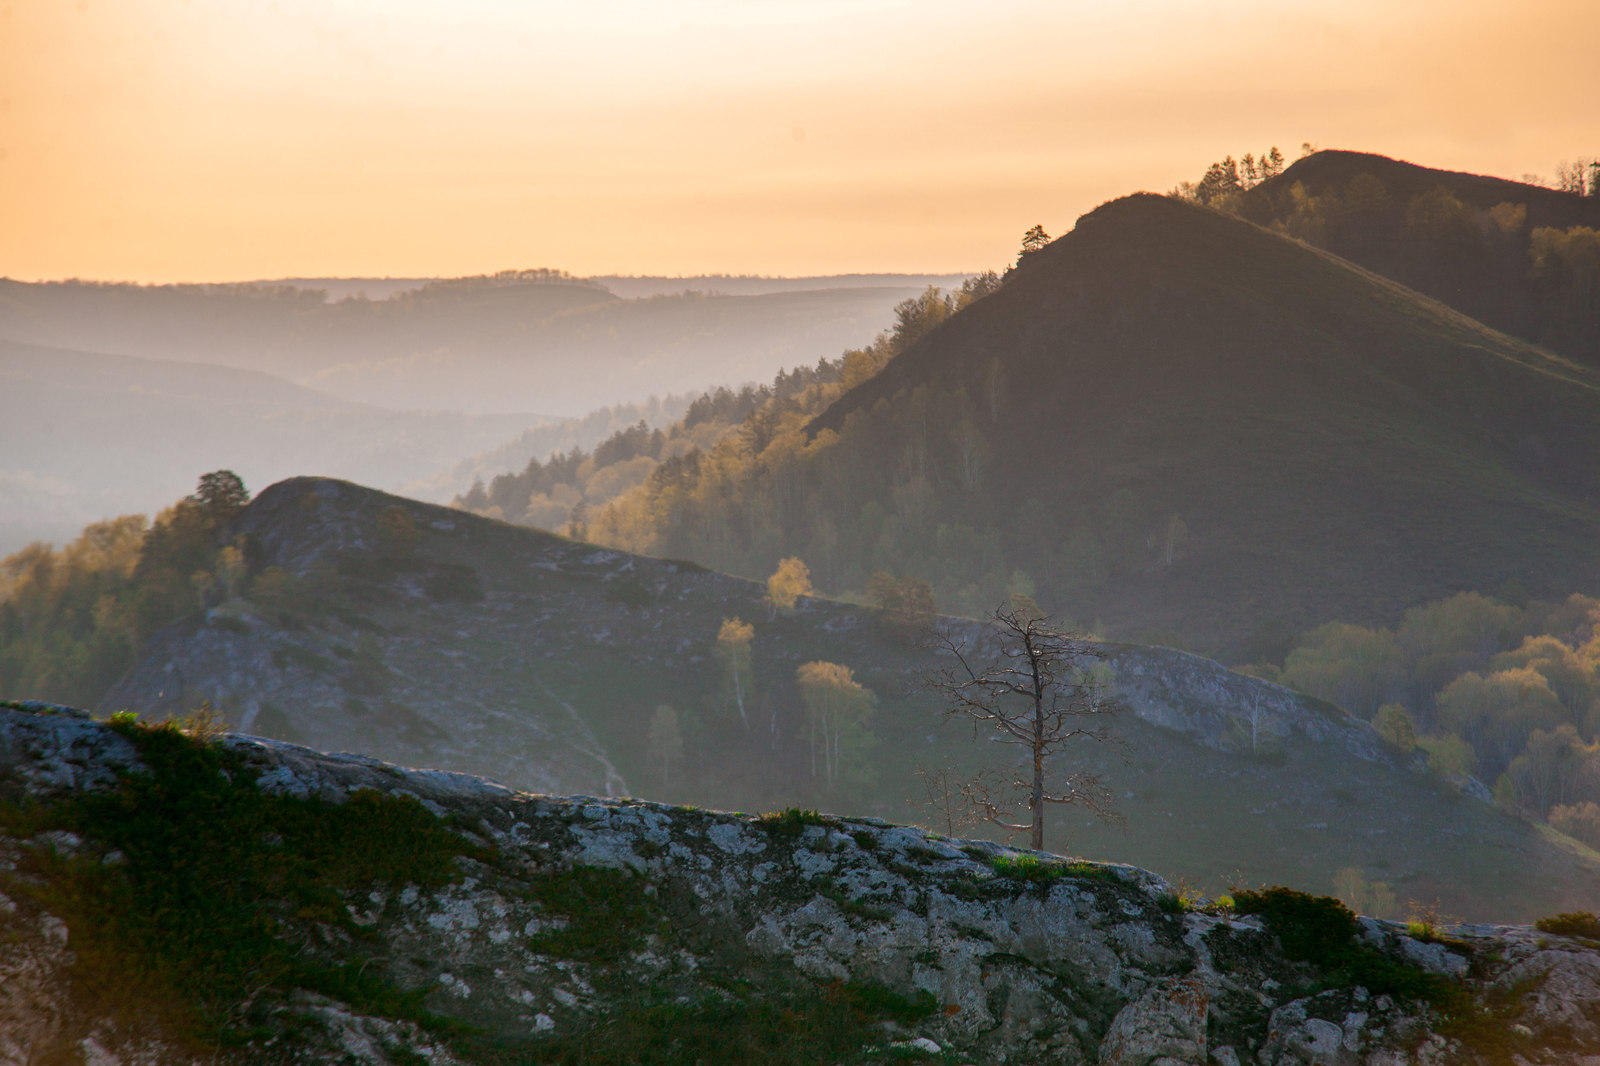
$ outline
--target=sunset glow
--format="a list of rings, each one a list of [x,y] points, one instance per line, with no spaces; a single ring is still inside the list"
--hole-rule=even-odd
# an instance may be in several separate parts
[[[0,274],[22,279],[223,280],[301,275],[443,275],[543,265],[584,273],[943,271],[1002,266],[1024,227],[1040,221],[1054,234],[1101,201],[1135,189],[1167,190],[1218,157],[1280,145],[1292,161],[1302,144],[1376,151],[1432,166],[1518,177],[1600,149],[1592,44],[1600,38],[1600,5],[1584,2],[1192,3],[913,3],[908,0],[606,0],[576,6],[504,0],[0,0]]]

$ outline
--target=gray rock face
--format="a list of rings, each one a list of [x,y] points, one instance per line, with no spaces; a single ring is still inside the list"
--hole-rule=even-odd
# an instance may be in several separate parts
[[[1077,863],[1053,877],[1022,879],[997,873],[1020,854],[988,843],[952,841],[867,819],[766,820],[624,800],[535,796],[462,775],[412,770],[268,741],[229,736],[219,741],[246,760],[262,790],[338,803],[359,788],[413,797],[498,855],[495,863],[462,858],[459,879],[439,889],[384,884],[346,900],[353,920],[375,936],[386,977],[399,987],[424,991],[426,1009],[514,1039],[572,1034],[619,1008],[619,989],[669,1002],[705,1001],[760,976],[810,988],[836,981],[869,982],[933,1007],[924,1017],[886,1029],[880,1060],[936,1052],[952,1062],[1144,1066],[1377,1066],[1474,1061],[1475,1050],[1426,1006],[1328,983],[1313,966],[1286,961],[1269,931],[1255,918],[1183,910],[1161,878],[1131,867]],[[1482,1026],[1527,1064],[1575,1062],[1600,1052],[1600,954],[1582,943],[1510,927],[1461,927],[1445,943],[1419,944],[1393,924],[1365,920],[1365,940],[1399,963],[1413,958],[1482,1004]],[[27,856],[45,850],[94,857],[94,840],[0,835],[0,991],[0,1063],[189,1061],[159,1029],[136,1030],[75,1006],[71,993],[73,933],[57,916],[7,887]],[[136,746],[99,723],[66,715],[0,710],[0,800],[44,800],[105,787],[139,764]],[[406,1021],[364,1015],[343,1003],[305,993],[283,1008],[301,1019],[291,1056],[259,1061],[390,1063],[472,1061]],[[655,916],[620,955],[564,954],[555,935],[585,919],[542,904],[537,885],[587,871],[616,870]]]

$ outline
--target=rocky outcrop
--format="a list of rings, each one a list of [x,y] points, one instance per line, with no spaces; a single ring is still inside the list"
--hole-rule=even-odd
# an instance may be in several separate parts
[[[253,738],[226,736],[214,741],[232,760],[237,787],[334,806],[357,794],[410,797],[444,820],[464,843],[451,879],[439,885],[373,883],[342,897],[361,938],[307,938],[309,954],[355,951],[396,990],[419,994],[427,1014],[406,1017],[359,1009],[317,990],[282,986],[260,1036],[225,1053],[235,1061],[442,1063],[484,1061],[484,1041],[521,1048],[528,1060],[633,1017],[690,1017],[708,1004],[725,1013],[742,1004],[878,990],[862,1002],[893,1002],[849,1061],[1228,1066],[1385,1066],[1462,1061],[1569,1063],[1600,1054],[1600,946],[1517,927],[1461,926],[1423,943],[1395,924],[1362,919],[1364,942],[1407,974],[1433,973],[1455,999],[1425,1002],[1372,991],[1285,955],[1262,919],[1182,903],[1160,877],[1126,866],[1078,863],[866,820],[794,812],[759,818],[624,800],[535,796],[465,775],[415,770]],[[157,1020],[135,1025],[80,994],[73,954],[85,934],[50,911],[49,877],[66,863],[125,864],[90,832],[0,832],[0,1063],[185,1061],[198,1056],[183,1032]],[[111,728],[68,711],[0,709],[0,797],[9,811],[36,810],[109,789],[145,765],[137,730]]]

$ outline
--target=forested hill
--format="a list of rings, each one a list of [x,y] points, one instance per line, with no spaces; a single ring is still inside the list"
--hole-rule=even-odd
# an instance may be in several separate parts
[[[940,538],[959,525],[993,530],[999,580],[1020,569],[1046,606],[1129,633],[1169,630],[1215,654],[1247,656],[1250,629],[1274,617],[1301,629],[1333,618],[1391,620],[1409,605],[1466,588],[1493,589],[1514,578],[1539,595],[1590,587],[1596,574],[1596,472],[1586,459],[1600,443],[1600,378],[1592,371],[1490,329],[1385,279],[1231,216],[1167,197],[1141,195],[1114,201],[1084,217],[1073,232],[1026,259],[999,290],[955,315],[837,400],[808,426],[804,479],[782,474],[787,485],[809,485],[816,505],[797,507],[780,549],[812,559],[838,558],[852,544],[851,527],[876,503],[879,528],[862,534],[869,544],[892,544],[868,565],[936,570]],[[830,537],[809,514],[826,514],[834,526]]]
[[[1441,300],[1494,327],[1540,343],[1591,366],[1600,366],[1600,194],[1585,195],[1480,175],[1431,169],[1369,153],[1325,150],[1301,159],[1282,173],[1232,195],[1225,190],[1215,203],[1258,223],[1333,252]]]

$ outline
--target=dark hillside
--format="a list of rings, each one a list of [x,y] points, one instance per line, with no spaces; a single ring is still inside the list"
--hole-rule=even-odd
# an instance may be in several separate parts
[[[1235,218],[1169,198],[1141,194],[1106,204],[1020,268],[1000,291],[960,313],[830,407],[808,430],[839,432],[840,465],[875,462],[886,500],[907,478],[878,457],[927,452],[942,521],[991,521],[1002,528],[1009,556],[1038,580],[1042,596],[1080,620],[1098,617],[1126,632],[1170,630],[1214,654],[1248,656],[1250,628],[1266,617],[1306,626],[1333,618],[1393,619],[1405,606],[1463,588],[1494,588],[1511,578],[1546,594],[1590,587],[1597,575],[1595,447],[1600,446],[1600,375],[1499,333],[1393,283]],[[965,490],[951,473],[949,426],[918,427],[904,412],[955,393],[972,399],[988,461]]]
[[[1331,251],[1440,300],[1496,328],[1535,341],[1592,366],[1600,366],[1600,234],[1600,199],[1487,176],[1431,169],[1369,153],[1325,151],[1310,156],[1240,195],[1236,208],[1244,217]],[[1566,235],[1564,241],[1537,234],[1542,228]]]
[[[940,702],[919,681],[936,663],[929,652],[883,631],[867,608],[803,597],[793,612],[768,614],[759,585],[687,564],[618,552],[326,479],[298,478],[261,492],[231,529],[247,538],[254,572],[233,597],[162,630],[100,706],[103,714],[129,707],[154,721],[209,701],[236,729],[329,750],[365,752],[413,765],[480,773],[535,791],[665,797],[702,806],[762,810],[801,807],[935,822],[916,768],[1004,766],[1005,752],[939,717]],[[1211,886],[1291,881],[1318,887],[1384,882],[1399,900],[1440,898],[1452,913],[1505,919],[1592,906],[1596,855],[1467,795],[1385,747],[1371,727],[1326,704],[1169,649],[1108,644],[1104,649],[1126,710],[1114,727],[1129,751],[1073,749],[1069,764],[1105,772],[1127,817],[1127,830],[1085,825],[1075,808],[1051,814],[1047,847],[1143,864]],[[806,698],[796,684],[797,666],[814,660],[846,666],[877,701],[843,741],[844,761],[832,782],[812,763]],[[750,622],[741,717],[729,687],[718,631],[729,617]],[[679,745],[663,743],[662,720],[671,718]],[[1244,718],[1257,714],[1259,744]]]

